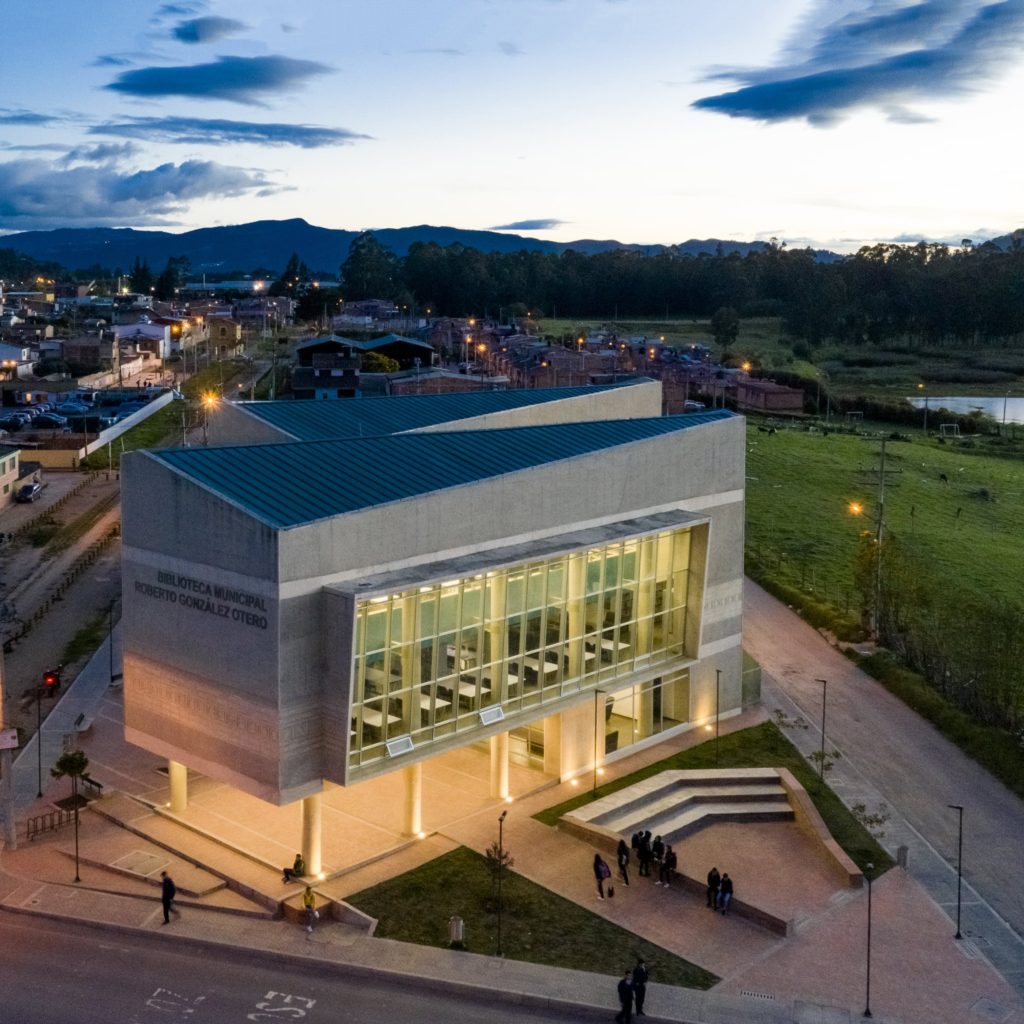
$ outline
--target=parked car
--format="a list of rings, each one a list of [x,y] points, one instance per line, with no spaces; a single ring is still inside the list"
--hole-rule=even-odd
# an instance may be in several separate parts
[[[42,413],[33,421],[33,426],[37,428],[60,429],[66,429],[68,426],[68,420],[64,417],[55,413]]]
[[[20,430],[25,424],[23,420],[19,417],[11,416],[0,418],[0,428],[12,433]]]
[[[697,401],[689,400],[684,401],[684,411],[687,412],[704,410],[706,408],[705,404]]]
[[[24,485],[18,489],[15,495],[15,501],[19,503],[28,503],[36,501],[41,495],[43,485],[37,482],[33,482]]]
[[[81,403],[66,403],[58,407],[56,411],[58,415],[69,418],[75,416],[80,417],[91,412],[91,408]]]

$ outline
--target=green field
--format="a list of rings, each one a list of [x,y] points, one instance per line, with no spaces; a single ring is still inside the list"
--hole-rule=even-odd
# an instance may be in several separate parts
[[[1019,395],[1024,388],[1024,347],[976,348],[970,347],[934,349],[919,345],[841,345],[829,342],[813,348],[788,335],[779,318],[741,318],[738,337],[726,353],[714,343],[709,318],[655,318],[616,321],[597,319],[548,319],[537,321],[540,332],[555,342],[568,341],[600,329],[612,330],[622,336],[643,336],[679,346],[697,343],[710,346],[715,359],[730,355],[732,365],[749,360],[757,376],[792,372],[808,380],[818,379],[837,398],[869,397],[897,402],[913,394],[1002,395],[1009,391]]]
[[[713,974],[631,933],[587,909],[533,883],[515,872],[515,846],[508,850],[513,859],[512,869],[502,872],[502,952],[507,958],[616,976],[642,956],[660,983],[708,990],[718,979]],[[448,919],[455,913],[465,921],[465,950],[491,956],[497,950],[497,919],[494,883],[483,855],[461,847],[414,870],[347,898],[347,902],[379,920],[376,936],[436,947],[448,945]],[[591,863],[585,857],[578,866],[581,876],[591,878]]]
[[[857,616],[857,597],[853,588],[855,553],[860,534],[875,530],[879,495],[880,435],[869,438],[840,434],[811,433],[797,428],[765,433],[752,422],[747,434],[747,558],[754,575],[768,575]],[[887,441],[883,529],[897,540],[922,577],[951,602],[990,594],[1019,600],[1024,573],[1024,545],[1020,509],[1024,491],[1024,465],[1018,460],[967,449],[951,442],[944,445],[917,432],[909,442]],[[862,515],[851,515],[850,504],[861,503]]]

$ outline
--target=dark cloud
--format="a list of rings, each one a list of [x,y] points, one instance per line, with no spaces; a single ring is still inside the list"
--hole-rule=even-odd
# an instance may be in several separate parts
[[[57,123],[60,119],[51,115],[46,115],[31,111],[0,108],[0,124],[7,125],[16,125],[39,126]]]
[[[455,48],[444,48],[439,47],[435,48],[419,48],[413,49],[407,52],[418,54],[433,54],[451,57],[461,57],[465,55],[465,51]]]
[[[168,116],[164,117],[131,117],[118,122],[110,122],[90,127],[89,133],[95,135],[108,135],[154,142],[196,144],[251,143],[267,146],[291,145],[309,149],[350,144],[373,137],[344,129],[300,124],[264,123]]]
[[[182,96],[206,99],[223,99],[245,104],[259,105],[261,95],[282,91],[303,83],[310,78],[331,72],[329,66],[315,62],[272,55],[257,57],[220,56],[212,63],[167,68],[151,67],[124,72],[105,88],[118,92],[141,97]]]
[[[140,226],[173,223],[173,219],[192,201],[235,197],[250,194],[263,195],[276,189],[260,172],[203,161],[163,164],[155,168],[120,174],[110,163],[64,168],[42,160],[21,160],[0,164],[0,229],[15,230],[45,229],[71,225],[110,226]]]
[[[114,55],[101,55],[92,62],[92,66],[104,67],[108,66],[117,67],[121,67],[130,66],[136,62],[126,57]]]
[[[66,164],[86,162],[91,163],[115,163],[136,155],[140,148],[133,143],[126,143],[102,143],[94,145],[79,146],[69,149],[61,159],[61,163]]]
[[[525,51],[516,44],[508,41],[502,41],[497,44],[499,49],[505,56],[517,56],[524,55]]]
[[[551,218],[541,218],[539,219],[531,219],[513,222],[501,225],[492,226],[489,230],[498,231],[541,231],[550,230],[569,222]]]
[[[244,23],[235,19],[213,16],[207,16],[180,22],[173,30],[172,34],[178,41],[190,44],[200,44],[213,42],[224,37],[244,31],[248,28]]]
[[[183,3],[166,3],[159,6],[152,19],[156,21],[172,18],[186,17],[200,12],[206,8],[205,2],[187,2]]]
[[[909,102],[965,95],[980,88],[1011,67],[1024,36],[1024,0],[919,0],[860,0],[856,10],[837,8],[834,0],[821,0],[777,64],[769,68],[720,70],[709,77],[743,83],[740,89],[698,99],[694,108],[768,122],[803,118],[816,125],[833,123],[857,108],[871,107],[884,110],[892,119],[905,123],[922,118],[904,106]]]

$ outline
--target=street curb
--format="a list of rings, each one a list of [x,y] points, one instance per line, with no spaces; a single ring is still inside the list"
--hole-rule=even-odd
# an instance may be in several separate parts
[[[599,1005],[470,983],[452,978],[437,978],[361,963],[351,963],[302,955],[298,953],[239,946],[229,942],[148,930],[112,922],[80,919],[43,910],[32,910],[0,904],[0,914],[4,913],[65,923],[69,921],[78,926],[100,929],[111,933],[132,936],[144,935],[151,940],[172,947],[187,946],[201,952],[213,950],[230,952],[244,959],[274,958],[301,967],[319,970],[327,969],[338,976],[364,979],[368,976],[386,982],[449,995],[457,991],[480,1001],[500,1002],[510,1005],[556,1010],[607,1021],[615,1006]],[[665,1017],[645,1014],[650,1024],[703,1024],[694,1017]],[[615,979],[609,977],[609,991],[613,993]]]

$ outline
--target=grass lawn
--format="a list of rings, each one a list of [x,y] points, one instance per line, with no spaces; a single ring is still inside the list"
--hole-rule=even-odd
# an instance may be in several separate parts
[[[515,874],[514,867],[503,874],[502,948],[506,958],[616,976],[642,956],[659,983],[702,989],[710,988],[718,977],[661,948],[643,940],[598,915]],[[410,872],[347,898],[347,902],[378,919],[377,936],[436,947],[448,946],[448,918],[456,913],[464,919],[466,950],[486,955],[495,954],[497,921],[492,878],[484,856],[461,847]],[[614,1005],[614,989],[609,990],[609,1002]]]
[[[833,837],[863,871],[869,862],[875,865],[874,877],[891,867],[893,861],[870,833],[859,822],[805,760],[774,723],[770,722],[719,737],[719,759],[716,765],[715,741],[709,741],[641,769],[627,776],[597,787],[597,799],[664,771],[671,770],[746,767],[783,767],[789,769],[808,792]],[[562,815],[595,799],[588,790],[563,803],[540,812],[535,817],[546,824],[554,826]]]
[[[852,592],[855,552],[860,533],[875,530],[880,443],[853,436],[788,430],[766,435],[750,425],[747,446],[747,569],[756,577],[769,575],[778,581],[807,591],[858,617],[858,596]],[[884,525],[938,593],[955,600],[966,592],[1018,599],[1024,570],[1024,535],[1020,530],[1020,505],[1024,492],[1024,473],[1018,461],[917,436],[910,442],[887,443]],[[855,501],[863,504],[863,515],[851,516],[848,505]]]

